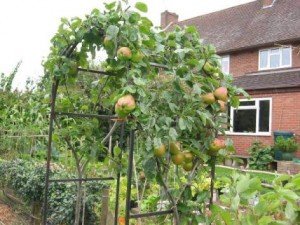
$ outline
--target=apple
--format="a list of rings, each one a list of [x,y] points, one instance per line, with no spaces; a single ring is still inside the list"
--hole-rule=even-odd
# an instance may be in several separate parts
[[[217,100],[217,101],[220,106],[220,111],[222,112],[226,112],[227,111],[226,102],[219,100]]]
[[[205,103],[209,105],[214,103],[216,99],[215,98],[214,94],[212,93],[208,93],[201,96],[201,97],[204,103]]]
[[[118,99],[117,103],[115,105],[115,110],[117,114],[120,118],[124,118],[134,110],[136,106],[135,100],[133,96],[129,94]]]
[[[184,153],[185,161],[187,163],[189,163],[193,161],[194,157],[194,156],[191,152],[187,151],[184,151],[186,152],[182,152]]]
[[[226,146],[226,145],[225,141],[217,138],[215,138],[213,142],[211,144],[209,148],[209,153],[212,155],[216,155],[219,150],[225,148]]]
[[[203,67],[204,72],[208,74],[210,74],[214,72],[214,67],[208,62],[206,62]]]
[[[173,155],[175,155],[179,153],[180,151],[180,143],[178,142],[171,142],[170,145],[170,153]]]
[[[193,168],[193,163],[191,162],[187,162],[189,163],[185,162],[182,167],[183,167],[184,170],[188,172],[189,170],[190,172]]]
[[[117,52],[117,57],[120,59],[131,59],[132,55],[132,53],[130,49],[131,48],[125,47],[120,47]]]
[[[172,156],[172,159],[171,157],[172,162],[176,165],[180,165],[184,163],[184,160],[185,158],[183,153],[179,152],[178,154]]]
[[[228,98],[228,91],[226,87],[221,87],[217,88],[214,92],[214,96],[219,100],[223,100],[221,101],[227,102]]]
[[[104,46],[108,46],[112,44],[112,42],[106,35],[103,41],[103,44]]]
[[[155,148],[154,150],[154,154],[156,157],[160,157],[164,156],[166,152],[166,148],[164,144],[163,144],[160,146]]]

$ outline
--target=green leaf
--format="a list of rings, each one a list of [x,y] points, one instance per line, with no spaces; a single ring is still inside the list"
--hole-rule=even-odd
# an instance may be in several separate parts
[[[142,86],[146,84],[146,81],[144,79],[140,78],[133,77],[133,80],[136,85],[138,85]]]
[[[250,177],[248,176],[241,176],[241,178],[237,183],[236,189],[237,193],[241,193],[246,191],[249,187],[250,183]]]
[[[237,211],[239,206],[240,200],[240,198],[238,194],[233,198],[231,205],[231,208],[236,211],[236,209]]]
[[[198,31],[196,27],[194,26],[190,26],[186,27],[186,32],[189,33],[197,33]]]
[[[110,25],[107,29],[106,34],[107,35],[109,39],[113,39],[116,38],[119,31],[119,27],[118,27],[114,25]]]
[[[179,121],[179,127],[181,130],[185,130],[186,128],[186,124],[183,118],[180,118]]]
[[[286,200],[291,201],[296,201],[300,198],[299,197],[296,193],[291,190],[280,188],[278,191]]]
[[[177,139],[178,135],[175,129],[174,128],[170,128],[169,131],[169,136],[171,139],[171,140],[175,141]]]
[[[264,216],[258,220],[258,224],[262,225],[266,225],[271,223],[272,221],[273,223],[273,218],[270,216]]]
[[[120,155],[121,151],[122,151],[120,147],[119,146],[115,146],[113,150],[113,151],[116,156]]]
[[[296,213],[294,208],[292,204],[289,202],[288,202],[285,209],[285,215],[290,221],[294,221],[297,217],[297,213]]]
[[[115,7],[116,3],[117,2],[112,2],[110,3],[106,4],[108,3],[103,3],[105,4],[105,8],[109,10],[113,9]]]
[[[146,4],[141,2],[137,2],[135,5],[135,9],[136,8],[142,12],[146,13],[148,10],[148,8]]]
[[[154,158],[153,157],[145,161],[143,166],[145,174],[148,177],[146,178],[153,179],[155,176],[156,178],[156,162]]]
[[[237,108],[239,105],[239,97],[237,96],[233,96],[230,101],[230,103],[232,107]]]

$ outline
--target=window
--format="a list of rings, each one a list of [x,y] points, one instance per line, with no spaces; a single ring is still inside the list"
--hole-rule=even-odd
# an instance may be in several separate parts
[[[229,111],[230,123],[231,126],[228,133],[237,134],[242,134],[269,135],[271,131],[271,98],[260,98],[262,99],[241,100],[239,108],[236,109],[231,107]]]
[[[229,74],[230,60],[229,55],[225,56],[222,56],[221,59],[220,64],[221,62],[221,68],[223,73]]]
[[[276,48],[261,50],[259,52],[259,70],[272,69],[287,67],[291,67],[292,62],[291,51],[292,53],[291,47],[284,47],[280,48]]]

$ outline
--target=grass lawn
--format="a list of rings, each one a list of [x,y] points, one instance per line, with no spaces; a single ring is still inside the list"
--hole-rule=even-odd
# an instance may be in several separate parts
[[[267,174],[256,172],[247,172],[236,170],[236,168],[225,168],[216,166],[216,177],[226,176],[230,176],[234,171],[237,171],[241,173],[248,173],[254,177],[256,176],[256,177],[260,178],[261,181],[265,183],[271,184],[272,182],[277,176],[276,174]]]

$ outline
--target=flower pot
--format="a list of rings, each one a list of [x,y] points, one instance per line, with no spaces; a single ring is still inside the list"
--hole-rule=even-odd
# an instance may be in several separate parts
[[[294,157],[294,153],[287,152],[283,152],[282,155],[282,160],[287,161],[292,161]]]

